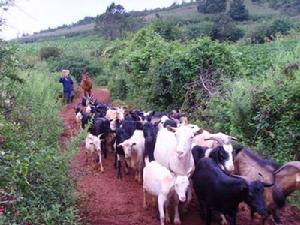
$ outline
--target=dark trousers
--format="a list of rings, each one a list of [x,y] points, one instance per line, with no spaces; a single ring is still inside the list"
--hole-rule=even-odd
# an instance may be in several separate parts
[[[64,94],[64,102],[66,103],[70,103],[72,98],[70,97],[72,97],[71,93],[73,92],[70,91],[65,91]]]

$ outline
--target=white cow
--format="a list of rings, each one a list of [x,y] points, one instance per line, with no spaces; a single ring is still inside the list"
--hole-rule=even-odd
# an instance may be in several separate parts
[[[125,159],[130,167],[135,169],[135,179],[140,183],[142,178],[143,162],[144,153],[145,149],[145,139],[143,133],[143,131],[139,130],[135,130],[133,134],[130,138],[119,144],[120,147],[121,145],[123,149],[125,154]]]
[[[168,207],[171,207],[170,203],[172,199],[175,214],[174,217],[174,224],[181,224],[178,208],[179,201],[184,202],[186,199],[186,193],[188,189],[189,185],[189,181],[187,176],[176,176],[170,172],[167,168],[161,165],[155,161],[151,162],[147,164],[143,171],[143,192],[144,196],[143,201],[143,207],[147,209],[147,194],[157,196],[158,202],[158,208],[160,216],[161,225],[165,225],[165,217],[168,224],[170,221],[170,217],[168,211]],[[165,208],[166,210],[166,218],[165,215]]]
[[[194,162],[193,157],[191,153],[191,148],[193,137],[198,134],[202,132],[202,130],[195,131],[188,126],[181,126],[177,128],[172,128],[170,127],[161,129],[158,133],[154,151],[154,157],[157,162],[169,169],[177,175],[190,175],[194,170]]]
[[[125,117],[125,110],[122,108],[118,108],[118,107],[114,109],[108,109],[106,114],[106,118],[110,121],[110,128],[113,132],[114,131],[117,129],[117,121],[119,121],[119,123],[123,121]]]
[[[100,138],[102,134],[101,133],[98,137],[93,135],[89,133],[86,138],[85,141],[85,148],[86,156],[87,158],[87,154],[92,154],[93,152],[97,152],[99,159],[99,163],[101,172],[105,171],[104,170],[104,168],[102,164],[101,151],[101,140]]]

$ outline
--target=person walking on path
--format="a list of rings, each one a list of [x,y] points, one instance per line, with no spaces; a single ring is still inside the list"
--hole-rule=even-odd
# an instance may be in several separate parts
[[[74,83],[70,76],[70,71],[68,70],[62,70],[62,74],[59,80],[60,84],[61,82],[63,86],[63,90],[64,102],[66,103],[70,103],[72,99],[72,95],[74,91]]]

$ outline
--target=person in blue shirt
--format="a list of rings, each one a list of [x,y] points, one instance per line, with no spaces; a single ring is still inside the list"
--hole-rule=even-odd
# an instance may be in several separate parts
[[[62,74],[59,80],[60,84],[61,82],[63,86],[63,94],[65,103],[70,103],[72,100],[72,95],[74,91],[74,83],[70,76],[70,74],[69,70],[62,70]]]

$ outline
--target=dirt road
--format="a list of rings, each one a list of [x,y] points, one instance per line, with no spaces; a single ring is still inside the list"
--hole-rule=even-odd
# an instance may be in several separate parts
[[[77,185],[77,194],[79,198],[79,203],[80,217],[83,224],[100,225],[156,225],[160,224],[155,209],[151,208],[145,211],[142,206],[142,186],[136,183],[133,177],[125,175],[122,180],[116,179],[115,170],[113,166],[113,156],[111,152],[108,157],[104,162],[105,172],[101,173],[95,170],[92,162],[86,163],[85,155],[81,146],[80,151],[76,154],[71,161],[70,172]],[[62,110],[60,115],[64,122],[65,128],[60,141],[63,149],[67,150],[67,143],[71,136],[75,134],[76,127],[75,120],[74,107],[80,100],[78,97],[73,104],[66,105]],[[200,218],[197,211],[197,205],[194,199],[187,215],[182,215],[182,225],[200,225],[205,224]],[[300,210],[293,207],[287,206],[282,213],[283,223],[287,225],[300,225]],[[111,103],[111,98],[108,89],[94,89],[93,94],[98,101],[105,103]],[[238,224],[246,225],[259,224],[259,220],[251,221],[249,215],[249,211],[238,213]],[[267,222],[271,225],[271,220]],[[213,224],[218,224],[217,221]]]

